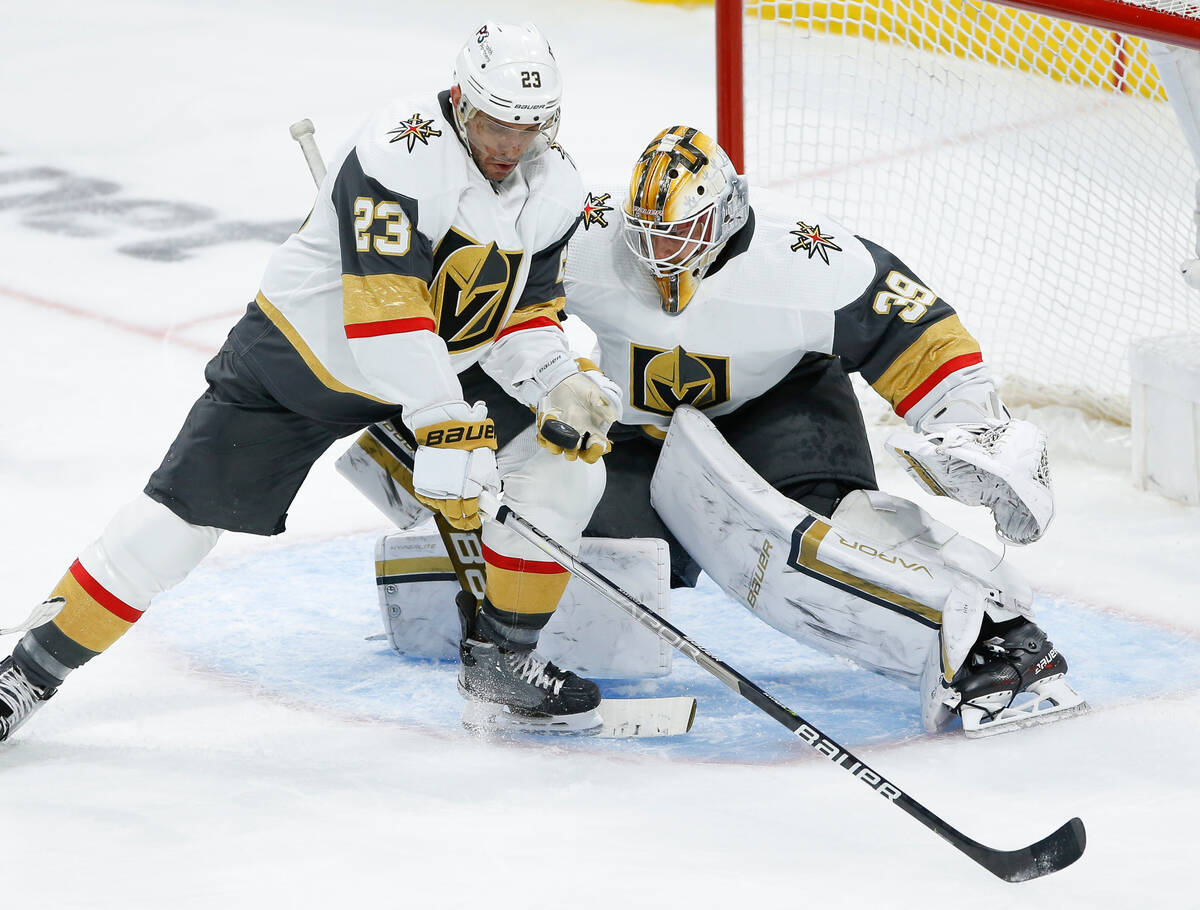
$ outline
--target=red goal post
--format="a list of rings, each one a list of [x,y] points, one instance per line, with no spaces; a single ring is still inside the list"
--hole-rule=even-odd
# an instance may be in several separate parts
[[[1180,261],[1196,255],[1197,165],[1163,88],[1147,40],[1200,49],[1200,0],[1023,0],[1002,6],[979,0],[716,0],[718,140],[754,185],[777,189],[895,251],[922,279],[964,314],[1010,403],[1069,404],[1122,423],[1129,420],[1127,345],[1135,338],[1200,330],[1200,296],[1179,277]]]

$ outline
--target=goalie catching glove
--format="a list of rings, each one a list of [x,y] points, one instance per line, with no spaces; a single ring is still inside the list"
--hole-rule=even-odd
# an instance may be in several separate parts
[[[561,454],[569,460],[581,459],[588,463],[594,463],[612,449],[607,434],[612,423],[620,419],[622,412],[622,397],[619,387],[586,358],[573,358],[568,352],[556,352],[534,370],[533,378],[521,383],[518,396],[536,409],[537,437],[538,443],[554,454]]]
[[[470,408],[464,400],[425,408],[405,416],[405,421],[413,432],[417,442],[412,479],[415,496],[422,504],[440,514],[454,527],[465,530],[479,528],[478,496],[484,488],[499,492],[500,484],[494,453],[497,447],[495,429],[481,401]]]
[[[917,432],[899,430],[889,435],[884,445],[920,486],[932,494],[949,497],[967,505],[984,505],[992,511],[998,537],[1015,544],[1033,543],[1044,534],[1054,515],[1054,500],[1047,460],[1046,437],[1036,426],[1024,420],[1012,419],[1000,403],[990,380],[974,379],[946,392],[914,422]]]

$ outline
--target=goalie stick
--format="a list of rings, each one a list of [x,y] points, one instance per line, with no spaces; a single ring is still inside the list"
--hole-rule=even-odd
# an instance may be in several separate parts
[[[1048,836],[1027,847],[1009,851],[990,848],[962,834],[792,710],[781,704],[762,688],[691,640],[688,636],[599,573],[595,571],[485,490],[479,497],[480,509],[485,515],[517,533],[588,584],[624,612],[799,737],[803,741],[887,799],[989,871],[1005,881],[1018,882],[1040,877],[1069,866],[1082,855],[1087,840],[1082,820],[1075,817]]]

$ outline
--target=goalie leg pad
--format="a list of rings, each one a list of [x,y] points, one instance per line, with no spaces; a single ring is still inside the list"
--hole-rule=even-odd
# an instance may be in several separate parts
[[[376,570],[379,600],[385,632],[392,647],[405,656],[457,661],[460,632],[454,602],[460,588],[441,538],[431,527],[393,532],[379,539],[376,549]],[[614,607],[586,583],[573,579],[568,585],[557,610],[539,637],[538,652],[556,664],[592,678],[647,678],[664,676],[671,670],[672,648]],[[665,543],[657,539],[618,540],[590,537],[582,541],[580,557],[661,615],[669,616],[669,559]],[[483,553],[465,537],[455,542],[473,585],[482,584],[484,567]]]
[[[652,503],[674,535],[725,592],[770,625],[827,653],[833,653],[917,688],[931,661],[936,661],[940,677],[950,679],[978,635],[985,609],[1012,616],[1002,603],[1026,612],[1032,599],[1028,586],[1007,568],[999,568],[1000,558],[941,524],[913,504],[874,490],[849,494],[830,519],[815,514],[774,490],[737,455],[707,418],[694,408],[677,409],[652,482]]]

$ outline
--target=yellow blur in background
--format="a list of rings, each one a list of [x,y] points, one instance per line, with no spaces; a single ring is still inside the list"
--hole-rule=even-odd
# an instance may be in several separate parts
[[[745,0],[745,14],[766,21],[786,22],[817,32],[886,41],[1034,73],[1051,79],[1148,97],[1165,102],[1166,94],[1147,55],[1145,42],[1140,38],[989,3],[954,0],[868,0],[864,2],[773,2],[769,0]],[[712,5],[712,0],[640,0],[645,2],[692,6]]]

